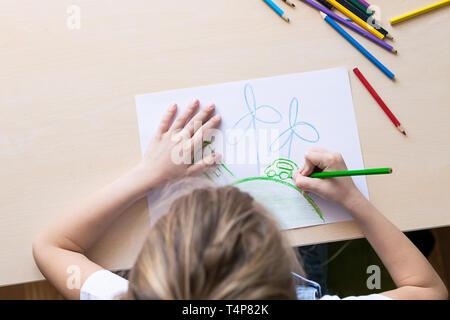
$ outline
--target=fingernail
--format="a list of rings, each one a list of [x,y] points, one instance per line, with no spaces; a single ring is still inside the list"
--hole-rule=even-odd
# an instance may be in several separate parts
[[[209,106],[208,109],[208,110],[212,111],[211,110],[215,109],[215,105],[213,104]]]
[[[217,121],[221,119],[221,116],[219,115],[215,115],[214,117],[214,121],[215,120]]]

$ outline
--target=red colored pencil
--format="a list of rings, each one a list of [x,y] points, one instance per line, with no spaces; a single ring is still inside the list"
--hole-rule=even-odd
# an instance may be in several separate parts
[[[354,68],[353,70],[356,75],[370,93],[380,106],[393,123],[400,132],[406,136],[406,132],[398,120],[395,116],[390,110],[381,98],[370,84],[362,74],[359,70],[358,68]]]

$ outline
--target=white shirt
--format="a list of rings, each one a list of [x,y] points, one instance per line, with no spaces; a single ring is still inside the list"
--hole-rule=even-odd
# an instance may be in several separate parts
[[[128,280],[125,279],[107,270],[99,270],[87,278],[80,291],[80,300],[111,300],[120,298],[120,296],[126,293],[128,289]],[[372,294],[365,296],[350,296],[342,299],[336,295],[332,296],[328,295],[323,296],[320,300],[391,300],[391,299],[380,294]]]

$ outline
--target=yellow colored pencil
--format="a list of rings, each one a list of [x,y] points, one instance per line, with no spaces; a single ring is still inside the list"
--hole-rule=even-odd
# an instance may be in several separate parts
[[[450,0],[444,0],[446,1],[441,1],[432,5],[426,7],[412,12],[398,17],[390,20],[390,24],[393,25],[410,19],[428,12],[445,6],[449,4],[450,4]]]
[[[352,12],[343,6],[338,2],[334,0],[325,0],[328,2],[333,6],[340,11],[359,25],[375,36],[380,39],[384,39],[385,36],[374,28],[374,27],[370,26],[368,23],[361,19]]]

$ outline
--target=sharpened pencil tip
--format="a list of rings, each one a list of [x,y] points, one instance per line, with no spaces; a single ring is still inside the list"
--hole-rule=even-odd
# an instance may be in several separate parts
[[[320,15],[321,15],[323,19],[325,19],[327,15],[321,11],[320,10]]]
[[[398,54],[398,51],[395,49],[394,49],[391,51],[395,54]]]
[[[284,2],[288,5],[292,7],[293,8],[294,8],[297,6],[289,0],[281,0]]]
[[[400,125],[398,126],[397,127],[397,128],[402,134],[406,136],[406,132],[404,128]]]

